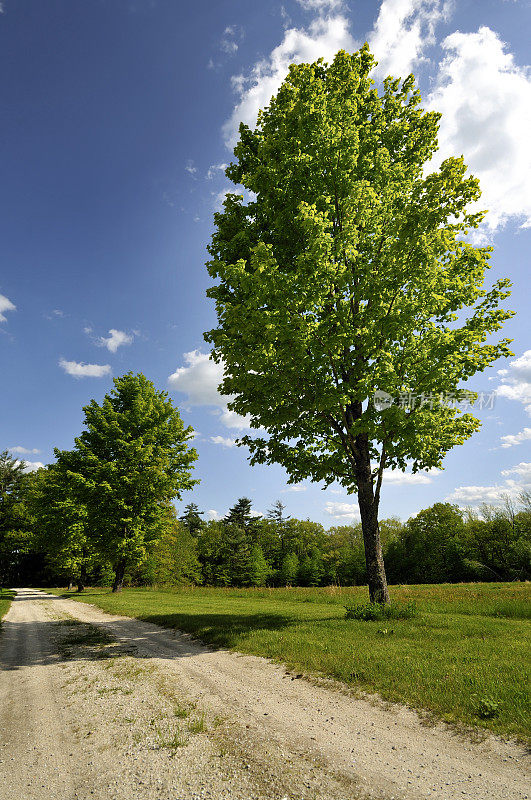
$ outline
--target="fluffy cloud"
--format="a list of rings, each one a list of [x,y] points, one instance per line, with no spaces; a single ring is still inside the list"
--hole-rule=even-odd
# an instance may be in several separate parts
[[[197,167],[195,167],[194,162],[192,159],[188,159],[185,165],[185,171],[187,171],[194,178],[197,172]]]
[[[102,377],[111,373],[111,369],[110,365],[86,364],[82,362],[68,361],[63,358],[61,358],[58,365],[68,374],[76,378],[91,377]]]
[[[282,493],[296,493],[303,492],[307,490],[307,486],[299,484],[295,484],[297,485],[288,485],[286,489],[282,490]]]
[[[281,85],[291,63],[313,62],[321,56],[330,61],[339,49],[355,50],[357,46],[349,31],[349,23],[342,10],[342,3],[322,0],[302,0],[301,5],[316,15],[307,27],[286,29],[281,43],[265,58],[258,61],[247,75],[237,75],[232,78],[232,84],[238,96],[238,101],[230,117],[223,127],[223,134],[227,146],[232,149],[238,137],[238,126],[241,121],[251,126],[255,124],[259,109],[265,107]]]
[[[379,80],[388,75],[404,78],[413,71],[414,66],[425,58],[424,54],[426,49],[435,43],[435,28],[439,22],[448,18],[452,3],[441,0],[383,0],[372,32],[369,37],[370,46],[378,61],[375,75]]]
[[[492,232],[501,227],[510,219],[519,220],[524,227],[531,227],[531,183],[528,178],[531,168],[531,152],[528,132],[531,128],[531,78],[528,68],[517,66],[511,53],[507,52],[505,43],[489,28],[484,26],[474,33],[462,33],[457,31],[444,39],[442,46],[446,55],[440,66],[436,85],[428,100],[428,105],[443,113],[439,137],[440,147],[435,164],[449,155],[463,155],[471,173],[480,179],[482,196],[476,207],[490,209],[485,221],[487,230]]]
[[[531,462],[523,462],[509,469],[501,471],[501,475],[505,478],[504,482],[489,486],[464,486],[456,488],[450,495],[445,498],[447,501],[457,503],[464,506],[476,506],[485,503],[493,505],[501,504],[505,495],[516,499],[522,490],[531,489]]]
[[[502,448],[506,448],[514,446],[531,439],[531,428],[526,427],[520,432],[516,434],[512,435],[506,435],[501,437]]]
[[[194,350],[183,354],[186,366],[177,368],[174,373],[169,376],[168,381],[171,388],[187,394],[187,402],[190,406],[213,405],[217,406],[225,405],[228,399],[220,394],[217,388],[223,378],[223,364],[217,364],[210,358],[208,353],[203,353],[198,350]]]
[[[531,483],[531,462],[520,462],[519,464],[509,469],[501,471],[502,476],[514,475],[518,475],[523,479],[525,483]]]
[[[23,472],[26,473],[34,472],[41,468],[45,467],[44,463],[36,461],[34,462],[24,460],[23,462],[17,461],[17,464],[23,463],[24,467],[23,468]]]
[[[7,448],[12,452],[18,454],[37,454],[41,452],[38,448],[29,449],[22,446],[15,446]]]
[[[134,337],[122,331],[114,329],[109,329],[109,337],[99,337],[97,344],[100,346],[106,347],[110,352],[115,353],[120,346],[132,344]]]
[[[3,312],[10,311],[16,311],[16,306],[5,296],[0,293],[0,322],[4,322],[8,320],[7,319]]]
[[[334,502],[328,501],[325,506],[325,512],[335,518],[341,519],[348,518],[358,520],[360,517],[358,505],[342,502]]]
[[[237,446],[237,440],[227,437],[225,437],[218,435],[210,437],[210,441],[216,445],[220,445],[227,448],[232,448]]]
[[[223,378],[223,364],[217,364],[210,358],[208,353],[203,353],[198,350],[193,350],[183,355],[186,366],[177,368],[174,373],[169,376],[168,381],[170,387],[187,395],[185,406],[215,406],[220,420],[226,427],[234,429],[246,429],[250,427],[250,419],[241,416],[227,408],[230,397],[222,395],[218,392],[218,387]]]
[[[422,484],[426,484],[431,483],[432,477],[439,474],[439,469],[433,468],[429,470],[413,473],[408,473],[397,470],[386,469],[383,473],[383,482],[387,484],[403,485]]]
[[[206,513],[209,520],[220,520],[221,516],[217,510],[213,509],[209,509]]]
[[[508,369],[497,370],[502,382],[497,388],[497,394],[508,399],[519,401],[524,405],[527,413],[531,415],[531,350],[527,350],[517,359],[509,363]]]

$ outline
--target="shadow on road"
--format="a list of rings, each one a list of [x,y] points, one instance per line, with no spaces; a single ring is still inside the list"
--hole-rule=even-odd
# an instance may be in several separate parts
[[[184,658],[216,648],[232,647],[240,635],[257,629],[282,630],[295,623],[295,619],[279,614],[186,614],[180,613],[142,616],[139,620],[117,620],[101,625],[65,617],[57,608],[58,619],[48,619],[40,601],[58,601],[62,597],[28,590],[18,590],[9,618],[3,622],[0,637],[0,670],[15,670],[23,667],[53,664],[75,660],[110,659],[126,655],[141,659],[153,657],[172,660]],[[193,627],[194,634],[182,633],[186,628]],[[49,608],[54,613],[53,602]]]

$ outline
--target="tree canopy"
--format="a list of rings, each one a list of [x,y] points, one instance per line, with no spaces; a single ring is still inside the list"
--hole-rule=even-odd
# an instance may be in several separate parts
[[[370,75],[375,62],[366,44],[354,55],[340,51],[332,62],[293,65],[277,94],[260,113],[254,131],[243,123],[227,176],[249,194],[228,194],[223,211],[216,215],[207,271],[216,282],[207,292],[216,302],[218,326],[205,334],[215,360],[224,364],[223,394],[231,396],[230,409],[251,417],[251,426],[266,432],[242,437],[240,443],[249,446],[251,463],[281,463],[294,483],[305,478],[329,484],[336,481],[358,495],[371,600],[386,601],[388,597],[378,529],[378,510],[384,469],[439,468],[446,453],[476,432],[480,421],[446,398],[458,395],[468,378],[510,353],[507,338],[495,343],[491,337],[512,313],[498,306],[509,295],[509,280],[498,279],[487,289],[484,281],[492,248],[472,244],[466,236],[479,225],[484,213],[469,212],[466,207],[481,195],[476,178],[467,175],[462,157],[446,159],[436,171],[428,165],[436,150],[440,114],[421,109],[421,98],[412,74],[402,81],[388,77],[379,91]],[[392,399],[382,407],[374,398],[379,391]]]
[[[87,508],[87,533],[94,548],[111,562],[116,572],[115,590],[120,588],[126,568],[136,566],[145,558],[147,544],[159,536],[167,519],[167,503],[174,498],[180,498],[183,490],[192,488],[198,481],[191,477],[191,470],[198,453],[187,445],[193,434],[191,427],[185,428],[180,416],[165,392],[156,391],[152,383],[143,375],[129,373],[114,380],[114,389],[104,399],[100,406],[94,399],[84,409],[86,429],[76,440],[72,451],[55,451],[58,468],[65,471],[76,495]]]

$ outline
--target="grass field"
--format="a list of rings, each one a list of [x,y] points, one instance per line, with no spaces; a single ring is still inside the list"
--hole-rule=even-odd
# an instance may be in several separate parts
[[[11,590],[5,589],[0,587],[0,624],[1,626],[1,621],[7,612],[11,603],[14,594]]]
[[[404,702],[451,722],[487,728],[501,734],[531,740],[529,713],[530,613],[530,585],[521,583],[428,585],[391,587],[392,599],[398,602],[416,601],[419,615],[413,619],[370,622],[344,619],[344,604],[366,601],[367,588],[277,589],[128,589],[114,595],[105,589],[87,590],[82,596],[51,590],[96,605],[107,611],[127,615],[188,632],[209,643],[247,653],[266,656],[300,671],[327,676],[371,692],[377,692],[385,699]]]

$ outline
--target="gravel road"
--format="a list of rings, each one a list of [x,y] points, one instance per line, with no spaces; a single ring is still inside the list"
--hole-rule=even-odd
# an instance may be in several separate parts
[[[308,800],[354,800],[359,797],[386,800],[521,800],[528,797],[528,757],[523,748],[489,735],[478,743],[441,725],[426,726],[417,714],[406,708],[358,698],[301,679],[264,659],[212,649],[183,634],[133,619],[109,615],[96,608],[29,589],[19,589],[0,631],[0,800]]]

